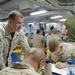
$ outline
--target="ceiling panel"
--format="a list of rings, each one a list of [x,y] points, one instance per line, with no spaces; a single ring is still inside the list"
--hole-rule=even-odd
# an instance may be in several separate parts
[[[0,20],[3,19],[5,19],[6,20],[8,13],[13,10],[18,10],[23,13],[23,14],[25,17],[25,21],[28,20],[42,20],[40,19],[47,20],[48,19],[49,21],[49,17],[57,15],[61,15],[65,18],[67,18],[71,16],[72,16],[74,15],[70,12],[70,8],[71,9],[75,10],[74,6],[62,6],[58,5],[58,2],[62,3],[62,0],[27,0],[25,1],[29,1],[28,2],[29,4],[32,3],[33,7],[32,9],[28,9],[32,7],[28,7],[27,9],[23,7],[25,9],[21,10],[20,9],[20,4],[22,5],[24,4],[23,3],[21,4],[21,2],[22,1],[24,1],[26,0],[22,0],[21,0],[20,1],[20,3],[18,3],[19,1],[20,0],[11,0],[10,1],[5,3],[2,5],[0,5]],[[37,11],[41,9],[44,9],[48,11],[47,13],[35,16],[30,16],[30,12]],[[65,3],[64,0],[63,1],[63,3]],[[73,0],[68,0],[71,1]],[[26,6],[25,2],[24,3]],[[3,1],[5,0],[1,0]]]
[[[75,5],[75,0],[56,0],[59,5],[70,6],[71,6]]]

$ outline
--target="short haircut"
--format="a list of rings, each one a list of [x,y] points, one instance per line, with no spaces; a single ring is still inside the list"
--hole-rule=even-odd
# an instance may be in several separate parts
[[[55,51],[58,47],[60,43],[57,39],[51,39],[48,44],[50,52],[55,52]]]
[[[9,14],[8,19],[15,19],[15,17],[22,17],[23,19],[23,16],[19,11],[15,10],[13,12],[12,10]]]
[[[29,33],[26,33],[25,36],[29,35]]]
[[[38,48],[31,48],[29,52],[28,53],[28,57],[30,57],[34,62],[38,62],[44,59],[45,61],[45,53],[42,49]]]
[[[38,29],[36,32],[36,34],[40,33],[42,30]]]

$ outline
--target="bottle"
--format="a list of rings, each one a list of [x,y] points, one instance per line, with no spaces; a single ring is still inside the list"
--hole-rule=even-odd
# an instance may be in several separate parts
[[[70,59],[71,60],[67,60],[68,70],[69,71],[67,75],[75,75],[74,72],[74,60]]]
[[[44,66],[44,74],[47,75],[52,75],[52,72],[51,63],[50,59],[47,58]]]

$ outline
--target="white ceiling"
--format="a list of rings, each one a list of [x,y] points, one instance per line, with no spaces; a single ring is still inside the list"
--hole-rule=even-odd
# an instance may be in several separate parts
[[[66,5],[68,6],[62,6],[58,5],[58,2],[55,2],[58,0],[10,0],[10,1],[3,4],[0,4],[0,16],[0,20],[2,20],[8,17],[8,13],[12,10],[18,10],[22,12],[25,17],[25,22],[31,22],[35,20],[38,21],[51,21],[50,18],[52,16],[60,15],[64,17],[62,18],[67,18],[73,16],[73,13],[75,10],[74,6],[75,7],[74,5],[70,6]],[[34,11],[41,10],[39,9],[44,9],[48,10],[48,12],[44,14],[36,16],[30,16],[29,13]],[[59,21],[59,19],[55,20],[51,20],[54,21]],[[3,1],[6,1],[4,0],[0,0],[0,3]]]

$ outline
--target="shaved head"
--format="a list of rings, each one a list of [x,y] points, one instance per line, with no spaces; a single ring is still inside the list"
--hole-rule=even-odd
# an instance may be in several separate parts
[[[44,65],[45,61],[45,54],[44,50],[43,50],[39,48],[31,48],[27,54],[22,62],[23,63],[30,64],[37,72],[41,72],[40,71]]]
[[[30,59],[36,62],[38,62],[42,60],[45,60],[45,55],[44,51],[39,48],[31,48],[28,54],[28,57],[30,57]]]

